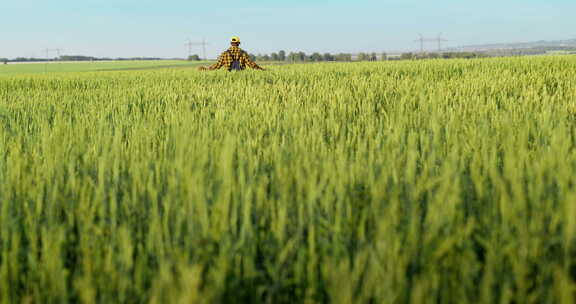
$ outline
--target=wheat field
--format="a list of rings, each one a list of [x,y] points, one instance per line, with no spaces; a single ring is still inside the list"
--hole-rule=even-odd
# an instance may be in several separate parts
[[[0,79],[0,303],[520,303],[575,303],[576,291],[576,56],[495,59],[291,65],[271,67],[266,72],[206,73],[182,69],[5,76]]]

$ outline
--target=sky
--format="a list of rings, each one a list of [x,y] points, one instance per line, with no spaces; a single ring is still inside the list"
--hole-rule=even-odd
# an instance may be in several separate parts
[[[62,54],[104,57],[187,57],[188,50],[185,44],[188,39],[197,42],[207,39],[207,56],[212,59],[229,46],[230,36],[239,36],[242,41],[242,48],[253,54],[276,52],[280,50],[312,52],[388,52],[418,50],[420,45],[415,41],[420,33],[428,37],[436,37],[440,32],[447,41],[445,45],[449,47],[488,43],[517,42],[572,39],[576,38],[576,0],[486,0],[480,1],[458,0],[306,0],[279,1],[267,0],[219,1],[85,0],[0,0],[0,57],[46,57],[45,49],[62,49]],[[202,47],[195,47],[192,52],[202,55]],[[434,51],[435,45],[431,42],[426,48]],[[50,51],[48,57],[56,57],[56,52]]]

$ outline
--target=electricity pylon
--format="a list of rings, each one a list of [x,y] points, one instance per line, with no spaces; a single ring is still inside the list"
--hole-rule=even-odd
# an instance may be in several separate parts
[[[209,45],[203,38],[202,42],[192,42],[189,38],[187,42],[187,43],[184,45],[188,47],[188,56],[190,57],[192,54],[192,47],[195,46],[202,46],[203,54],[203,60],[206,60],[206,46]]]
[[[436,42],[438,47],[438,52],[441,52],[442,50],[442,42],[444,42],[449,41],[443,38],[442,37],[442,33],[441,33],[435,38],[425,38],[422,34],[418,34],[420,38],[417,40],[414,41],[420,43],[420,51],[423,55],[424,51],[424,48],[425,42]]]

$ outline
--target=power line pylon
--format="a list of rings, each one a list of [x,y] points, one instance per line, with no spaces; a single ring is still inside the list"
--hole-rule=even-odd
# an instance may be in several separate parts
[[[442,33],[440,33],[437,37],[438,48],[438,52],[441,52],[442,50],[442,42],[447,42],[448,40],[442,38]]]
[[[424,54],[424,48],[425,42],[433,42],[437,43],[438,48],[438,52],[441,52],[442,50],[442,42],[446,42],[449,41],[443,38],[442,37],[442,33],[440,33],[437,37],[432,39],[430,38],[425,38],[422,34],[418,34],[420,38],[417,40],[414,41],[420,43],[420,53],[423,54]]]
[[[192,42],[189,38],[186,44],[185,44],[188,48],[188,52],[189,58],[192,54],[192,47],[195,46],[202,46],[203,54],[203,60],[206,60],[206,46],[209,45],[203,38],[202,42]]]
[[[50,52],[56,52],[58,60],[60,58],[61,54],[61,52],[64,50],[60,48],[51,49],[47,48],[45,50],[46,54],[46,58],[48,61]]]
[[[187,46],[188,50],[188,59],[192,54],[192,49],[193,43],[189,40],[186,41],[188,42],[184,45]]]
[[[418,36],[419,34],[419,39],[417,40],[415,40],[415,42],[419,42],[420,44],[420,53],[423,54],[424,52],[424,43],[426,40],[423,36],[423,35],[419,33]]]
[[[64,50],[59,48],[53,49],[46,48],[44,51],[45,51],[46,55],[46,61],[44,67],[44,72],[47,73],[48,71],[48,64],[50,53],[51,52],[56,52],[56,53],[58,57],[56,58],[60,59],[61,52]]]

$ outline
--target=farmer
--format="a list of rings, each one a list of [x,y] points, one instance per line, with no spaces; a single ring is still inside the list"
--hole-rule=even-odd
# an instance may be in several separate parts
[[[258,70],[265,70],[252,61],[247,53],[239,47],[240,43],[240,39],[237,37],[231,37],[231,47],[220,55],[217,63],[207,68],[205,67],[199,67],[199,70],[216,70],[225,67],[229,71],[237,71],[244,70],[248,66],[251,68]]]

